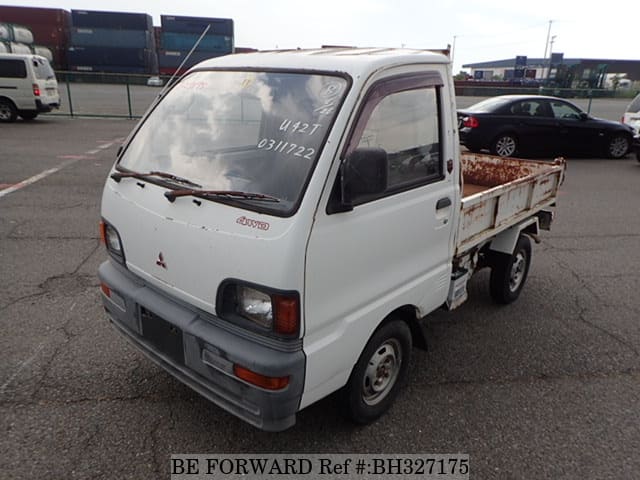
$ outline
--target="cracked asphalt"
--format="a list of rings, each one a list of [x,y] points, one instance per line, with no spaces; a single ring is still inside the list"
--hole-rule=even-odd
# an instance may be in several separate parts
[[[414,351],[409,381],[390,412],[371,426],[354,427],[339,416],[337,400],[332,396],[302,411],[294,428],[279,434],[261,432],[231,416],[179,383],[136,351],[110,326],[101,307],[96,270],[106,256],[97,238],[101,190],[120,142],[136,124],[128,120],[93,120],[43,116],[33,123],[18,122],[0,126],[0,189],[67,162],[64,167],[35,183],[0,198],[0,477],[4,479],[150,479],[168,478],[171,453],[470,453],[472,478],[637,478],[640,470],[640,286],[640,164],[631,157],[622,160],[570,159],[567,178],[562,188],[553,231],[541,234],[542,244],[534,246],[534,258],[526,288],[516,304],[499,308],[488,299],[488,274],[482,271],[470,282],[470,300],[454,312],[439,311],[428,317],[430,351]]]

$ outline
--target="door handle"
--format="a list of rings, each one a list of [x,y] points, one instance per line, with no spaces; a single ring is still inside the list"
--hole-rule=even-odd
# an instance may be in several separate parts
[[[436,210],[440,210],[448,207],[452,205],[452,201],[449,197],[445,197],[440,199],[439,199],[436,204]]]

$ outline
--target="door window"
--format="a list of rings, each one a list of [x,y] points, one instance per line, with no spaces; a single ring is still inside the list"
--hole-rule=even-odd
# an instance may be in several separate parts
[[[552,101],[551,103],[551,107],[553,111],[554,117],[558,119],[562,119],[579,120],[580,118],[581,111],[575,107],[564,102]]]
[[[357,205],[424,185],[444,178],[441,138],[440,95],[441,77],[435,71],[410,77],[398,77],[378,83],[370,90],[348,144],[347,153],[359,148],[375,148],[385,150],[388,159],[387,188],[382,194],[357,197],[352,199],[352,204]]]

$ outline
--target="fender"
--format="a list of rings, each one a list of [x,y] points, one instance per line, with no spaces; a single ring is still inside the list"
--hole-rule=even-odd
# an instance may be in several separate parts
[[[517,242],[520,235],[523,231],[532,235],[534,239],[537,243],[536,235],[537,236],[539,232],[539,225],[537,216],[528,219],[513,226],[497,235],[491,242],[489,246],[490,250],[495,252],[504,253],[509,255],[513,254]]]

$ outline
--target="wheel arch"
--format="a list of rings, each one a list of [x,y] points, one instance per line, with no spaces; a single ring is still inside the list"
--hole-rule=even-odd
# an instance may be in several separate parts
[[[407,324],[411,332],[413,346],[423,350],[427,350],[427,334],[425,325],[420,320],[419,311],[417,307],[413,305],[404,305],[397,308],[387,315],[373,332],[372,337],[376,331],[389,322],[396,320],[401,320]]]

